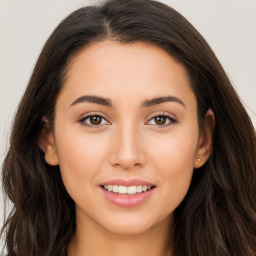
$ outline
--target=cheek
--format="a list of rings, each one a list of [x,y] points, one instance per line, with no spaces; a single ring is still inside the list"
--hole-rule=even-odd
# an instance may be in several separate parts
[[[191,181],[194,169],[194,159],[196,154],[198,133],[196,131],[193,135],[193,137],[191,133],[181,133],[173,134],[163,140],[158,140],[157,144],[155,143],[154,151],[152,151],[152,157],[154,160],[154,167],[157,171],[157,177],[161,185],[161,189],[163,194],[163,199],[166,204],[170,206],[165,210],[172,212],[181,202],[184,198],[189,188]]]
[[[104,160],[105,152],[105,146],[104,138],[90,134],[85,134],[82,132],[83,128],[75,129],[67,127],[67,128],[62,127],[62,129],[56,129],[56,140],[57,152],[59,160],[59,164],[63,181],[67,190],[71,192],[75,188],[85,188],[86,184],[93,183],[94,179],[100,171],[99,164]]]
[[[177,129],[177,131],[169,134],[162,137],[158,137],[152,142],[151,148],[153,151],[152,156],[155,155],[155,160],[159,159],[158,163],[165,169],[169,170],[168,173],[173,172],[171,171],[177,172],[182,172],[187,170],[186,166],[193,169],[195,155],[197,150],[198,136],[198,131],[196,125],[194,129],[184,127],[183,129]]]
[[[176,138],[173,139],[169,141],[165,141],[164,145],[159,146],[156,155],[159,160],[159,164],[163,165],[162,166],[162,169],[166,171],[166,175],[174,173],[181,174],[188,171],[188,170],[193,169],[194,160],[194,156],[196,151],[196,145],[197,144],[192,141],[184,140],[184,138],[180,139],[176,137]]]

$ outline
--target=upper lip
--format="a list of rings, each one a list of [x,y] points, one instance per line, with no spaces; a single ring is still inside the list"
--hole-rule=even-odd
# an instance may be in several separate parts
[[[129,187],[130,186],[136,186],[140,185],[145,186],[155,186],[154,184],[143,180],[137,179],[131,179],[127,180],[123,179],[112,179],[114,180],[110,180],[100,184],[103,186],[106,185],[112,185],[125,186]]]

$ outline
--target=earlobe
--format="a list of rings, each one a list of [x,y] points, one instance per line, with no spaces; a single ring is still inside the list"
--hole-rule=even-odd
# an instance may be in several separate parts
[[[39,140],[39,145],[45,155],[45,161],[50,165],[55,166],[59,164],[58,158],[55,141],[54,138],[52,131],[52,129],[48,126],[48,122],[44,117],[43,119],[44,127],[43,127]]]
[[[215,116],[212,110],[210,109],[209,109],[206,114],[204,120],[200,133],[198,143],[197,151],[195,157],[194,164],[194,168],[198,168],[202,167],[209,158],[212,152],[213,141],[213,137],[215,124]]]

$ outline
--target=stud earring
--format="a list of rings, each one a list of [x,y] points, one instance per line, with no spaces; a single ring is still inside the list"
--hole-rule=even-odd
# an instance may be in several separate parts
[[[198,158],[198,162],[202,161],[200,160],[202,159]]]

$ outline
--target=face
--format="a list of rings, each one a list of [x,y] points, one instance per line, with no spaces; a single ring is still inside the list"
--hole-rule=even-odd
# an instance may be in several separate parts
[[[66,81],[56,103],[56,112],[54,129],[44,142],[45,160],[52,165],[59,164],[64,185],[76,204],[77,223],[88,223],[118,234],[136,234],[145,232],[164,223],[170,222],[174,211],[184,198],[189,188],[194,168],[198,168],[206,161],[210,151],[209,140],[205,139],[208,132],[199,131],[197,119],[197,107],[196,98],[189,83],[184,67],[160,48],[144,43],[122,44],[111,41],[102,41],[90,45],[73,58],[68,72]]]

